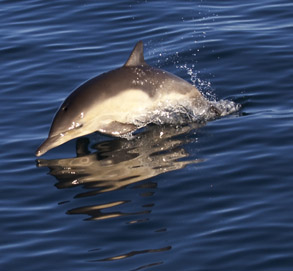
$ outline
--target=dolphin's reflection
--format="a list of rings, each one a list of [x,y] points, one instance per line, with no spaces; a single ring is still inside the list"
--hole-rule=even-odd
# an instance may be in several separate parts
[[[90,141],[86,138],[78,140],[76,146],[76,157],[65,159],[46,160],[42,159],[37,160],[37,167],[48,167],[51,175],[57,178],[56,187],[60,189],[79,186],[82,188],[73,190],[83,191],[74,197],[79,198],[70,204],[71,208],[66,214],[78,214],[87,216],[86,220],[103,220],[108,224],[102,224],[114,228],[109,230],[109,234],[117,235],[116,229],[111,220],[104,220],[112,218],[119,218],[131,228],[141,229],[142,240],[138,241],[132,239],[125,243],[125,247],[118,251],[107,248],[101,249],[100,241],[97,241],[97,248],[88,250],[92,258],[91,262],[114,262],[118,260],[125,260],[139,255],[144,257],[135,270],[162,265],[164,261],[161,256],[172,249],[172,244],[161,245],[161,241],[155,242],[157,234],[164,235],[167,231],[168,226],[164,224],[164,218],[158,219],[163,223],[149,223],[152,219],[156,221],[156,214],[152,212],[155,207],[159,208],[156,202],[158,198],[154,196],[157,189],[157,181],[151,178],[160,174],[181,169],[187,165],[200,162],[200,159],[191,159],[186,145],[196,139],[188,133],[196,127],[192,126],[177,127],[169,126],[150,126],[144,131],[134,136],[132,140],[118,138],[98,143],[89,148]],[[135,225],[148,222],[149,227],[145,229]],[[144,235],[149,236],[154,243],[145,242]],[[147,255],[159,253],[160,255],[155,257]],[[85,198],[85,197],[99,195],[98,197]],[[130,189],[122,189],[130,185]],[[116,246],[114,240],[112,245]]]
[[[99,188],[99,193],[116,190],[126,186],[158,175],[167,172],[180,169],[189,164],[200,162],[200,160],[184,161],[179,161],[179,159],[187,158],[189,155],[182,146],[187,143],[189,139],[176,137],[187,132],[191,129],[190,126],[182,127],[178,128],[170,126],[152,126],[146,131],[138,135],[132,140],[120,139],[122,138],[101,142],[92,147],[98,151],[91,153],[88,149],[89,141],[86,137],[78,140],[76,146],[77,157],[64,159],[56,159],[52,160],[38,159],[37,162],[38,167],[49,167],[51,175],[55,176],[59,182],[56,186],[59,188],[68,188],[82,183],[86,188]]]
[[[120,189],[127,186],[158,175],[164,173],[180,169],[189,164],[200,162],[202,160],[187,160],[189,153],[182,147],[190,141],[186,135],[193,127],[187,126],[183,127],[163,126],[151,126],[145,131],[137,135],[131,140],[116,138],[112,140],[101,142],[93,146],[96,151],[91,153],[88,148],[89,142],[88,138],[83,138],[77,141],[76,149],[77,157],[65,159],[46,160],[42,159],[37,160],[38,167],[48,167],[50,170],[50,174],[56,177],[59,182],[55,185],[59,188],[68,188],[79,185],[83,185],[88,191],[75,196],[80,197],[90,196]],[[70,214],[87,214],[93,219],[102,219],[131,214],[119,212],[114,212],[105,214],[100,211],[102,210],[123,205],[132,200],[109,202],[93,206],[80,207],[69,211]],[[143,186],[157,187],[155,182],[149,182]],[[142,213],[150,212],[144,210]]]

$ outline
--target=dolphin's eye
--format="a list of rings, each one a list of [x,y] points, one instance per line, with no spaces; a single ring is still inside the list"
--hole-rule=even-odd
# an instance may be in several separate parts
[[[69,108],[65,106],[61,108],[63,109],[62,110],[66,112],[68,109]]]

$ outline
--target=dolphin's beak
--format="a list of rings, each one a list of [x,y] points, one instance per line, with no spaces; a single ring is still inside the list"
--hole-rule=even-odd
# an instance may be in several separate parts
[[[59,134],[51,136],[49,135],[47,139],[40,145],[35,154],[36,156],[40,156],[44,154],[51,149],[61,145],[73,139],[84,135],[87,134],[87,131],[83,133],[78,129],[83,126],[81,124],[78,128],[69,130]]]
[[[58,136],[49,137],[40,145],[35,154],[36,156],[40,156],[44,154],[51,149],[62,144],[64,142],[60,143],[60,135],[56,135]]]

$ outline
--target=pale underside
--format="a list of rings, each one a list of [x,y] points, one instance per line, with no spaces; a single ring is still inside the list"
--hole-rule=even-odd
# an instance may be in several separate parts
[[[200,105],[205,109],[207,102],[205,99],[198,95],[198,91],[194,88],[195,91],[187,94],[183,94],[176,92],[172,92],[168,93],[164,91],[158,92],[155,96],[151,97],[145,92],[139,89],[132,89],[126,90],[110,98],[106,99],[91,106],[80,120],[80,123],[75,122],[71,124],[72,128],[57,135],[56,136],[48,137],[36,154],[38,157],[50,149],[60,145],[74,138],[90,134],[97,131],[103,133],[114,136],[121,136],[131,133],[153,121],[151,119],[154,114],[164,111],[167,108],[172,109],[179,105],[193,102],[200,109]]]
[[[192,92],[188,95],[175,92],[167,93],[158,93],[155,97],[151,97],[143,91],[138,89],[130,89],[123,92],[92,107],[92,110],[89,110],[83,121],[86,125],[83,126],[84,133],[88,134],[94,131],[97,131],[118,136],[127,133],[131,132],[139,128],[139,123],[148,123],[149,119],[148,118],[157,110],[162,110],[166,108],[174,108],[179,105],[192,101]],[[203,98],[202,103],[206,103]]]

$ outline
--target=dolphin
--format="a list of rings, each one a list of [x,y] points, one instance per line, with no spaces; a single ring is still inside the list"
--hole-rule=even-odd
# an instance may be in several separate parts
[[[144,59],[143,48],[143,41],[138,41],[125,64],[121,67],[111,71],[102,74],[87,81],[71,93],[65,100],[57,112],[53,120],[48,137],[39,147],[36,152],[36,156],[41,156],[51,149],[56,147],[72,139],[86,135],[97,131],[104,134],[119,137],[129,134],[151,122],[151,115],[164,108],[170,108],[191,101],[193,106],[202,109],[202,112],[209,110],[216,115],[220,115],[220,112],[201,94],[197,88],[186,81],[166,71],[151,66],[146,63]]]

